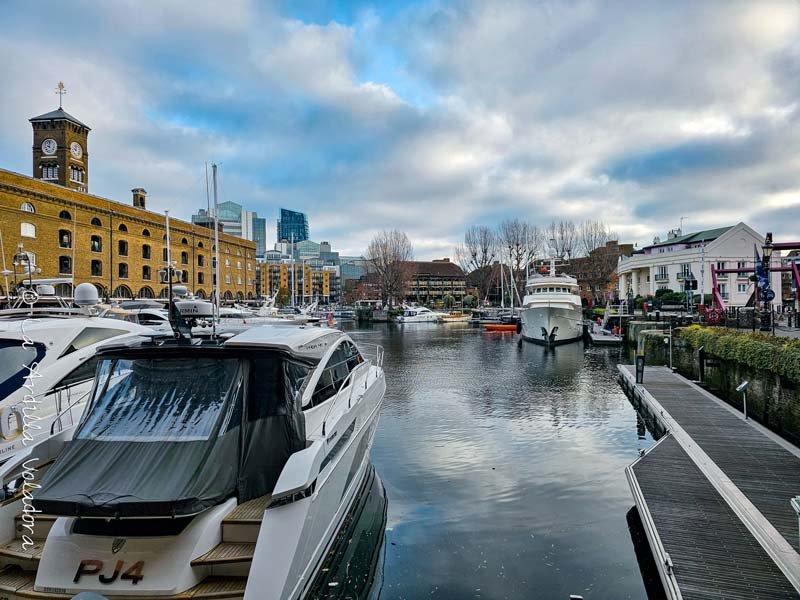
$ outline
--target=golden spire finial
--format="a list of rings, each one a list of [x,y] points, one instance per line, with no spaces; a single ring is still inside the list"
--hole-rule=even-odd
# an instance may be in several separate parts
[[[59,95],[59,109],[63,108],[62,107],[62,101],[63,97],[67,92],[65,86],[63,82],[59,81],[57,87],[55,91],[56,94]]]

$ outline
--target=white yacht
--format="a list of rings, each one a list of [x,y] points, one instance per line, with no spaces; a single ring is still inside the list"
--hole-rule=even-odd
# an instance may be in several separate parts
[[[95,356],[98,347],[108,340],[146,333],[149,329],[134,323],[121,320],[86,316],[42,316],[40,312],[31,314],[8,316],[0,320],[0,463],[28,446],[56,435],[68,439],[63,433],[72,430],[79,420],[92,385],[97,360]],[[95,287],[88,284],[96,298]]]
[[[306,326],[284,327],[265,325],[236,334],[207,339],[151,335],[107,344],[98,352],[98,368],[90,405],[68,446],[44,475],[34,495],[33,545],[22,549],[26,495],[16,489],[0,508],[0,560],[14,569],[0,570],[0,590],[14,585],[38,598],[50,593],[66,598],[87,591],[107,597],[243,598],[249,600],[304,598],[346,515],[368,478],[370,451],[385,391],[381,348],[376,347],[372,361],[341,331]],[[0,469],[2,481],[19,479],[19,464]]]
[[[580,340],[583,335],[583,316],[581,299],[579,295],[579,287],[575,278],[565,274],[556,274],[555,261],[551,260],[550,272],[545,275],[537,275],[529,278],[526,287],[526,294],[522,302],[519,330],[524,339],[537,343],[547,345],[563,344]]]
[[[399,323],[418,323],[441,322],[447,313],[435,312],[425,307],[415,307],[405,306],[404,311],[402,315],[397,316],[396,321]]]

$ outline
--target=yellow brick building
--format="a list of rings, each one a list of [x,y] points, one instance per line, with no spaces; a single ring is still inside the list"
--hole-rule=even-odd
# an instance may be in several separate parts
[[[27,265],[35,263],[37,279],[62,279],[70,282],[57,285],[57,294],[70,296],[72,285],[90,281],[105,296],[122,298],[141,297],[166,297],[167,287],[161,281],[160,271],[167,265],[166,215],[146,210],[146,191],[141,188],[133,188],[131,203],[119,202],[89,194],[89,165],[88,136],[91,129],[60,107],[56,110],[31,118],[33,137],[33,178],[0,169],[0,252],[4,272],[0,280],[0,296],[4,296],[29,275]],[[212,259],[215,249],[212,230],[172,218],[170,222],[170,257],[188,289],[199,297],[209,297],[212,290]],[[255,298],[255,243],[235,236],[219,234],[219,287],[221,299],[242,300]],[[30,261],[15,261],[14,256],[29,256]]]
[[[166,215],[146,210],[146,193],[140,188],[133,190],[132,204],[124,204],[16,173],[0,169],[0,228],[4,269],[10,271],[0,281],[3,296],[14,286],[13,260],[20,243],[24,252],[32,253],[33,261],[40,272],[36,278],[74,278],[74,283],[90,282],[109,297],[164,297],[167,287],[160,282],[159,271],[165,267],[166,233]],[[183,280],[190,291],[201,297],[208,297],[212,289],[213,230],[170,218],[170,240],[171,258],[183,273]],[[220,296],[229,300],[255,298],[255,242],[220,233]],[[19,267],[16,274],[17,281],[27,277]],[[68,289],[63,287],[58,292],[68,296]]]
[[[295,301],[300,304],[317,301],[326,302],[330,298],[331,290],[331,271],[313,268],[310,264],[299,261],[294,264]],[[290,263],[284,262],[277,264],[261,264],[262,274],[266,271],[266,278],[268,295],[272,295],[281,288],[291,291],[291,277],[292,267]]]

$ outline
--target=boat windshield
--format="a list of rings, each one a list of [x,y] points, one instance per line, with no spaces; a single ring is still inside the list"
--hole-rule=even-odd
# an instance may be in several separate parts
[[[222,359],[198,357],[194,358],[142,359],[125,359],[105,360],[100,363],[94,400],[85,420],[76,436],[77,439],[104,441],[174,442],[203,441],[209,439],[222,413],[239,367],[239,360],[232,358]]]

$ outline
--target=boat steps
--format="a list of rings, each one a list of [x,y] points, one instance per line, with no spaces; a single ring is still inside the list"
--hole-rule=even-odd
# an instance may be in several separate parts
[[[247,577],[233,577],[209,576],[197,585],[181,593],[168,596],[151,596],[147,595],[125,596],[112,596],[117,600],[122,600],[135,598],[139,600],[161,600],[165,599],[176,600],[231,600],[243,597],[247,581]],[[71,599],[73,594],[34,591],[35,572],[22,570],[17,568],[7,568],[0,572],[0,597],[12,600],[19,599],[52,600]]]
[[[33,561],[38,563],[44,548],[45,540],[32,539],[34,545],[25,548],[22,537],[18,537],[5,544],[0,547],[0,558],[6,560],[10,559],[18,561]]]
[[[256,543],[264,512],[271,501],[270,494],[247,501],[239,505],[228,514],[222,521],[222,541],[234,543]]]
[[[23,516],[20,512],[15,518],[15,530],[17,538],[21,538],[23,534],[27,535],[34,540],[45,540],[50,530],[58,517],[51,515],[45,515],[37,513],[33,516],[32,533],[28,528],[23,520]]]
[[[255,543],[249,542],[222,542],[205,554],[195,559],[191,562],[192,566],[200,566],[217,565],[252,561],[255,548]]]

